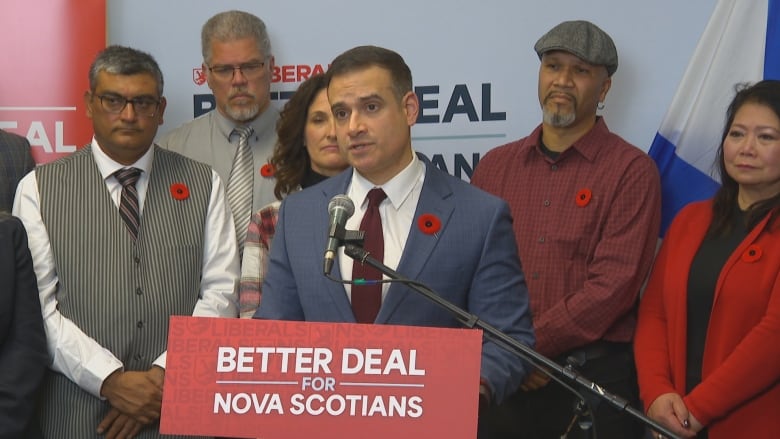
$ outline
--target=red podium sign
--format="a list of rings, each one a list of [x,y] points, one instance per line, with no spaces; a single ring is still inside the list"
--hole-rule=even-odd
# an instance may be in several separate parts
[[[477,330],[401,326],[182,317],[171,317],[160,431],[165,434],[188,434],[270,439],[288,439],[304,437],[365,437],[395,439],[399,437],[439,437],[472,439],[476,437],[480,358],[483,332]]]

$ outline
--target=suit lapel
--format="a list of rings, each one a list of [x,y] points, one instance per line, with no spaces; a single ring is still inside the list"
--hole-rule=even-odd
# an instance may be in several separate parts
[[[343,284],[338,283],[328,279],[323,276],[323,281],[325,286],[325,290],[332,300],[339,315],[339,319],[345,322],[356,322],[354,315]],[[321,193],[324,198],[325,209],[327,212],[327,205],[334,196],[340,194],[345,194],[352,175],[351,167],[349,170],[331,178],[321,185],[322,187]],[[315,250],[317,255],[321,255],[324,251],[327,239],[328,222],[321,228],[322,232],[318,234],[317,243]],[[332,267],[331,276],[336,279],[344,279],[340,271],[340,265],[337,260]],[[325,219],[329,222],[329,214]]]
[[[414,280],[419,278],[439,240],[443,238],[454,209],[454,204],[451,199],[452,191],[443,175],[430,164],[426,162],[426,174],[419,200],[416,208],[414,217],[404,249],[396,271],[404,277]],[[377,317],[376,323],[387,323],[407,297],[416,293],[408,290],[406,286],[394,282],[390,287]],[[424,214],[432,214],[441,220],[441,230],[435,235],[425,234],[417,224],[418,218]]]

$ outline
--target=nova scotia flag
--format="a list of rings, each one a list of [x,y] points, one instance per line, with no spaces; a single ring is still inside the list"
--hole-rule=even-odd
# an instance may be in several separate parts
[[[712,197],[719,186],[719,182],[715,163],[717,151],[721,139],[726,109],[734,95],[734,84],[747,82],[752,83],[765,79],[780,79],[780,0],[719,0],[690,61],[679,86],[649,151],[649,155],[657,162],[662,182],[662,236],[676,213],[689,202]]]

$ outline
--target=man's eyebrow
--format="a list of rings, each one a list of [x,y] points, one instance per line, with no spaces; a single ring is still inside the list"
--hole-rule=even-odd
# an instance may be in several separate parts
[[[357,99],[358,102],[362,103],[367,101],[376,100],[382,101],[386,100],[378,93],[373,93],[368,95],[359,97]],[[339,107],[346,106],[345,101],[338,101],[331,104],[331,108],[335,108]]]

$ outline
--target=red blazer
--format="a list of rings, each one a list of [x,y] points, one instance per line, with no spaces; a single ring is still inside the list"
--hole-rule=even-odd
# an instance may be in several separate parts
[[[780,229],[769,230],[766,218],[752,231],[729,258],[719,276],[704,349],[702,381],[690,394],[685,395],[686,335],[686,301],[689,268],[711,221],[711,201],[691,204],[681,211],[671,225],[657,258],[645,293],[641,301],[635,343],[635,354],[641,396],[646,408],[661,394],[673,392],[683,395],[685,404],[696,419],[709,428],[709,438],[777,438],[780,430]]]

